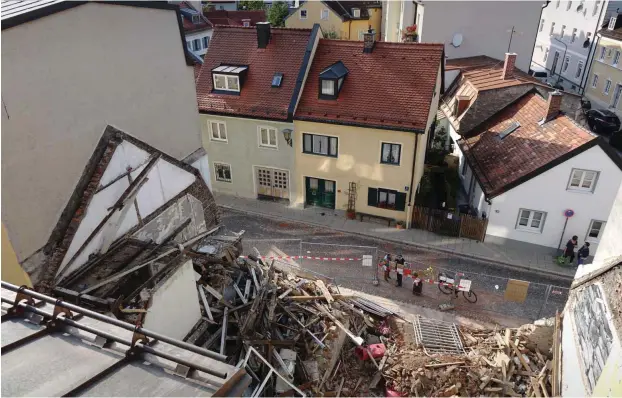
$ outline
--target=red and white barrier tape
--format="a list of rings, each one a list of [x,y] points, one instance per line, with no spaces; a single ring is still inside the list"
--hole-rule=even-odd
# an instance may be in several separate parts
[[[257,258],[264,259],[307,259],[327,261],[362,261],[362,258],[356,258],[334,257],[325,257],[303,256],[260,256]],[[238,256],[244,259],[249,258],[248,256]]]

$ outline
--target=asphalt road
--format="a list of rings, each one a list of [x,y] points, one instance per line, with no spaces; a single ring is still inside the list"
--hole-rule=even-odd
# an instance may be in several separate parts
[[[567,289],[572,281],[554,277],[548,277],[526,270],[510,269],[454,255],[434,252],[409,245],[399,245],[395,243],[295,222],[269,218],[221,208],[221,221],[231,231],[246,230],[243,241],[245,254],[252,254],[255,246],[263,255],[276,256],[303,256],[339,258],[360,258],[367,253],[381,258],[387,251],[393,254],[401,253],[421,275],[423,270],[432,267],[430,274],[435,276],[440,271],[460,272],[465,275],[457,275],[456,279],[472,279],[472,288],[477,294],[478,302],[470,305],[460,294],[456,300],[440,292],[436,284],[425,284],[423,296],[413,296],[411,292],[412,280],[404,277],[403,288],[395,287],[395,274],[389,284],[379,275],[380,283],[377,287],[372,284],[377,268],[375,258],[373,267],[363,267],[360,259],[351,261],[283,260],[278,263],[284,267],[301,268],[317,275],[332,279],[339,285],[372,294],[433,308],[442,303],[450,302],[456,306],[456,311],[462,315],[489,321],[500,315],[529,320],[545,316],[554,316],[556,309],[561,310],[567,298]],[[503,297],[509,278],[530,282],[526,299],[522,303],[510,302]]]

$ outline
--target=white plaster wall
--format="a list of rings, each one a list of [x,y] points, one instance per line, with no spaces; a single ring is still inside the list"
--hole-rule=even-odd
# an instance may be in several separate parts
[[[426,1],[424,7],[425,11],[419,24],[421,42],[437,42],[444,43],[446,54],[449,59],[483,55],[487,55],[496,59],[503,60],[508,48],[510,33],[513,26],[516,32],[513,36],[510,51],[518,54],[516,67],[524,71],[528,70],[530,63],[540,17],[542,2],[538,1]],[[453,36],[457,33],[463,34],[463,42],[459,47],[455,47],[451,44]]]
[[[176,13],[171,11],[96,3],[89,3],[2,31],[2,218],[19,260],[24,260],[46,243],[106,126],[110,123],[176,158],[183,158],[201,146],[193,69],[186,64]]]
[[[198,169],[204,181],[209,189],[212,190],[211,179],[209,167],[209,162],[208,155],[206,154],[191,164],[191,165],[197,169]]]
[[[561,349],[562,353],[561,364],[561,395],[567,397],[586,397],[588,396],[581,371],[579,352],[580,350],[578,343],[575,339],[576,333],[573,325],[572,314],[568,311],[566,311],[562,321],[562,328]]]
[[[591,220],[608,220],[611,209],[622,182],[622,172],[599,147],[595,146],[559,165],[499,196],[492,199],[487,234],[501,238],[512,239],[545,246],[557,248],[561,237],[565,219],[563,215],[564,210],[571,209],[575,211],[575,215],[569,219],[562,241],[562,245],[574,235],[579,237],[580,245],[586,238]],[[594,193],[575,192],[566,190],[573,168],[600,171]],[[515,228],[520,208],[547,212],[546,218],[542,233],[526,232]],[[591,243],[590,252],[594,253],[597,249],[597,243]]]
[[[595,253],[594,264],[602,264],[609,258],[622,255],[622,184],[617,193],[616,198],[612,207],[610,216],[599,245]]]
[[[203,56],[207,51],[209,47],[204,47],[202,39],[205,37],[209,37],[211,43],[211,38],[214,30],[210,29],[202,31],[190,33],[186,33],[185,38],[186,36],[186,44],[188,47],[188,49],[198,56]],[[195,39],[199,39],[201,43],[201,47],[199,51],[194,51],[192,45],[192,41]]]
[[[191,259],[189,260],[173,274],[169,276],[167,280],[152,293],[151,304],[145,317],[144,328],[181,340],[185,337],[201,317],[194,272]]]
[[[584,70],[589,67],[588,57],[592,57],[591,51],[593,52],[592,46],[583,47],[587,34],[591,33],[590,42],[594,42],[596,34],[604,22],[608,21],[609,17],[616,8],[622,7],[622,1],[599,1],[598,12],[594,15],[594,8],[597,1],[584,1],[585,13],[575,11],[580,2],[574,1],[571,6],[570,10],[566,10],[569,1],[560,1],[558,6],[558,1],[551,1],[547,7],[543,9],[541,17],[544,21],[543,31],[539,33],[539,24],[537,30],[536,44],[532,56],[533,64],[544,67],[550,71],[553,65],[555,51],[560,53],[556,68],[555,73],[571,82],[563,85],[568,88],[570,83],[580,86],[588,72],[582,73],[577,79],[576,74],[579,61],[583,62]],[[564,55],[571,56],[567,72],[561,72]],[[577,28],[577,38],[575,42],[570,42],[573,28]],[[555,21],[554,34],[550,36],[551,25]],[[560,37],[562,25],[566,26],[564,36]],[[549,53],[545,62],[544,55],[548,48]],[[561,39],[561,43],[554,39]],[[557,76],[553,79],[557,82]]]

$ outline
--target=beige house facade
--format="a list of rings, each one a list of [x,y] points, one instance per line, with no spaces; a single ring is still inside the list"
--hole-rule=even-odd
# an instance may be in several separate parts
[[[2,220],[19,261],[23,262],[46,245],[82,174],[106,126],[115,125],[178,159],[188,156],[201,146],[201,136],[196,101],[193,72],[181,31],[181,20],[178,6],[161,3],[143,5],[65,2],[42,2],[20,10],[11,9],[11,4],[2,6]]]
[[[592,102],[592,108],[608,109],[614,112],[620,117],[622,117],[622,55],[622,28],[610,31],[606,30],[599,32],[599,41],[593,58],[589,77],[586,85],[585,96]]]

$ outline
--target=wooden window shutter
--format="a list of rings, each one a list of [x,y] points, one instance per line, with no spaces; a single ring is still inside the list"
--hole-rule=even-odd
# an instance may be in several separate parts
[[[378,198],[378,189],[374,188],[368,188],[368,206],[372,206],[376,207],[377,206]]]
[[[397,192],[396,196],[395,209],[400,211],[404,211],[405,210],[406,202],[406,193],[398,192]]]

